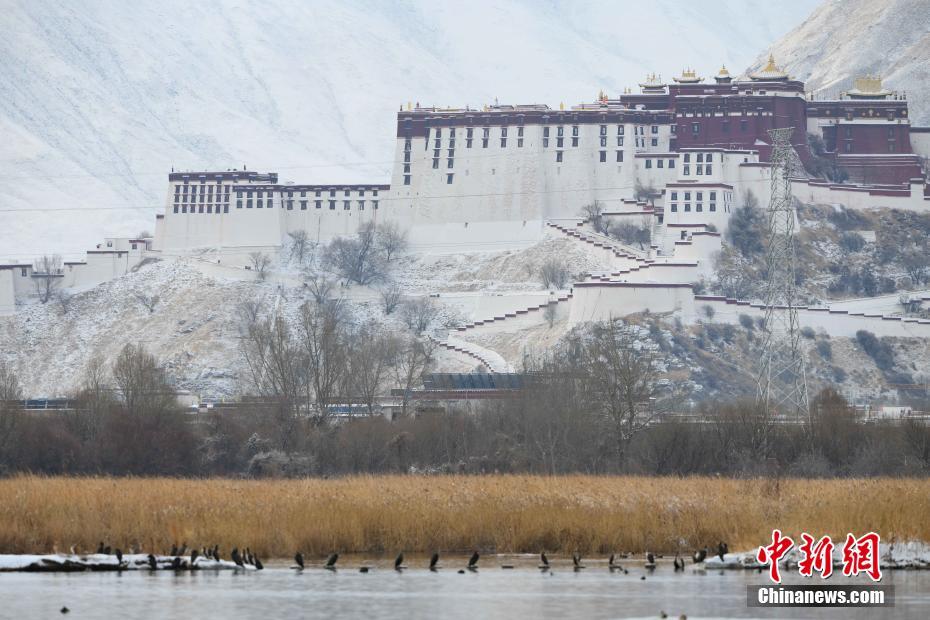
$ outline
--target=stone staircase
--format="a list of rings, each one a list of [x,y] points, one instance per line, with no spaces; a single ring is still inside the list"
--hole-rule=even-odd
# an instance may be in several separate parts
[[[499,354],[492,350],[450,335],[444,341],[433,338],[431,339],[439,346],[451,351],[465,355],[480,363],[492,373],[513,373],[513,367]]]
[[[573,296],[573,293],[569,292],[560,295],[556,297],[552,297],[547,301],[543,303],[511,311],[485,319],[470,322],[455,328],[457,332],[462,333],[480,326],[503,322],[510,318],[514,318],[542,310],[551,305],[570,300]]]

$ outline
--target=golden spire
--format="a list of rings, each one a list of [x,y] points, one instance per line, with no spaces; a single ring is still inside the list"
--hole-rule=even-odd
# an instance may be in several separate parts
[[[718,73],[718,76],[725,77],[730,75],[729,71],[726,69],[725,65],[726,64],[722,65]]]

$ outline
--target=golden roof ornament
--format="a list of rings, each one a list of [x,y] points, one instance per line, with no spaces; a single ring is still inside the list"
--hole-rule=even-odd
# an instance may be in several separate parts
[[[674,81],[680,83],[698,83],[704,80],[703,78],[698,76],[694,69],[689,68],[687,69],[683,69],[681,76],[672,78]]]
[[[750,75],[751,79],[764,81],[781,80],[787,80],[789,75],[776,65],[773,54],[770,53],[768,64],[759,71]]]

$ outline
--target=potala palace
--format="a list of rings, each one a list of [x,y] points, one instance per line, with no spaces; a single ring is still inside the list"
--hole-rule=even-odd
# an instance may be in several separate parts
[[[303,230],[320,244],[355,232],[364,221],[393,221],[409,235],[410,251],[432,255],[525,248],[553,234],[566,236],[603,257],[603,266],[561,292],[470,302],[469,321],[446,343],[496,369],[503,365],[490,352],[470,347],[464,339],[471,329],[501,329],[528,321],[542,321],[540,308],[555,303],[572,323],[644,311],[676,314],[686,321],[694,320],[698,307],[713,306],[720,321],[735,321],[737,314],[755,311],[748,302],[696,295],[691,284],[710,274],[732,211],[750,191],[764,207],[769,197],[769,129],[794,127],[792,143],[806,171],[830,169],[833,183],[799,171],[792,192],[802,203],[841,204],[853,209],[888,208],[922,210],[930,208],[930,191],[923,162],[930,156],[930,127],[912,127],[905,95],[884,90],[878,77],[863,77],[839,97],[823,100],[770,62],[746,79],[734,79],[724,67],[709,81],[690,69],[666,84],[657,74],[648,76],[637,93],[601,94],[596,101],[573,106],[495,105],[479,109],[429,108],[406,103],[397,114],[395,153],[390,184],[329,185],[280,183],[277,173],[242,170],[171,172],[164,212],[157,215],[153,239],[108,239],[81,261],[65,263],[60,273],[37,273],[32,264],[0,264],[0,313],[14,313],[16,304],[35,294],[35,279],[62,278],[64,287],[84,288],[124,274],[148,257],[196,258],[219,269],[247,270],[250,253],[280,251],[292,231]],[[802,322],[837,335],[851,335],[865,324],[879,335],[930,335],[928,321],[891,316],[880,308],[836,305],[802,310]],[[651,248],[632,247],[597,233],[581,212],[596,202],[607,220],[647,226],[651,232]],[[816,154],[809,146],[809,133],[821,139],[825,150]]]

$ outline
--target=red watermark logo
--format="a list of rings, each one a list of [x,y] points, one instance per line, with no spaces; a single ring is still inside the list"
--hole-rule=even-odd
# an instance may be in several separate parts
[[[849,532],[842,549],[843,576],[854,576],[864,573],[877,583],[882,577],[879,559],[879,548],[880,538],[877,533],[870,532],[858,538]],[[833,574],[833,554],[835,546],[829,535],[816,539],[808,533],[801,533],[802,542],[798,549],[800,556],[797,567],[801,576],[812,577],[816,571],[824,580]],[[794,541],[776,528],[772,533],[772,542],[768,545],[760,547],[756,555],[757,562],[769,565],[769,577],[775,583],[781,583],[780,567],[779,563],[795,545]]]

